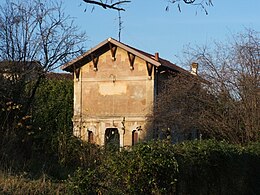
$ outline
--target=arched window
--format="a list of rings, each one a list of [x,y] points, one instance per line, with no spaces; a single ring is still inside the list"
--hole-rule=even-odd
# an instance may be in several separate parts
[[[132,133],[132,146],[136,145],[138,142],[138,134],[137,130],[133,130]]]

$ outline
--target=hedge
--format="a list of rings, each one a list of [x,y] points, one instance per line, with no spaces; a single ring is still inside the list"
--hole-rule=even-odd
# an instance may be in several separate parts
[[[221,142],[213,140],[207,140],[205,141],[190,141],[174,145],[166,141],[159,141],[140,144],[130,149],[119,152],[109,152],[103,153],[104,157],[100,165],[94,169],[90,169],[84,170],[80,168],[75,173],[68,181],[68,188],[71,193],[78,194],[94,194],[98,193],[103,194],[260,194],[260,175],[259,171],[260,159],[260,144],[256,142],[245,147],[228,144],[227,142]]]

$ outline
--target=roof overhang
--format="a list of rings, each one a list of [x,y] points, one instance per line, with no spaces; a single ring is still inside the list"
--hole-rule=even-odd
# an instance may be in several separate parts
[[[160,63],[161,62],[156,60],[151,57],[149,57],[140,51],[135,49],[116,40],[112,38],[108,38],[93,48],[92,48],[80,56],[67,63],[60,68],[65,71],[72,72],[76,69],[82,66],[91,61],[96,57],[104,53],[110,49],[110,45],[108,44],[111,44],[125,50],[130,53],[157,67],[163,65]]]

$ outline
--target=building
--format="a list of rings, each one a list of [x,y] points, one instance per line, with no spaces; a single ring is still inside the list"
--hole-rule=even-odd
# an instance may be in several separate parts
[[[42,67],[40,63],[41,62],[35,61],[10,61],[6,60],[4,61],[0,61],[0,77],[1,75],[4,79],[16,81],[21,79],[30,80],[34,79],[39,74],[37,73],[42,72]]]
[[[74,114],[73,118],[74,134],[84,140],[101,145],[105,145],[108,143],[115,143],[121,146],[128,146],[133,145],[145,138],[147,133],[146,124],[146,116],[153,111],[153,107],[156,97],[160,91],[162,81],[168,78],[168,76],[176,73],[189,74],[191,73],[164,59],[160,58],[158,52],[153,55],[149,54],[122,43],[114,39],[109,38],[96,46],[77,58],[69,62],[62,67],[63,70],[74,73]],[[196,73],[196,66],[194,66],[192,71]]]

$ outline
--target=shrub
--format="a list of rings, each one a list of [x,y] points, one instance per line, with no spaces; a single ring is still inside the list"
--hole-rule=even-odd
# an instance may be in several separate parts
[[[72,190],[76,190],[78,194],[87,193],[101,192],[104,194],[164,194],[174,193],[175,189],[176,179],[178,170],[178,166],[172,149],[172,145],[167,142],[161,141],[163,142],[153,142],[140,144],[129,150],[122,149],[122,152],[106,152],[103,160],[100,166],[93,170],[87,170],[83,171],[82,169],[78,170],[73,177],[70,178],[69,183],[69,188]]]
[[[260,192],[259,187],[259,166],[260,162],[259,149],[260,144],[259,143],[244,147],[237,145],[233,145],[223,141],[222,142],[214,140],[208,140],[204,141],[200,141],[184,142],[175,146],[175,155],[179,166],[178,191],[184,194],[257,194]]]
[[[256,143],[245,146],[233,145],[224,141],[208,140],[203,141],[189,141],[174,145],[165,141],[156,141],[137,145],[127,150],[124,149],[120,152],[102,151],[99,165],[94,168],[84,169],[79,169],[68,181],[68,187],[70,191],[79,194],[93,194],[97,193],[106,194],[202,194],[260,194],[259,186],[260,176],[259,170],[260,158],[260,144]]]

